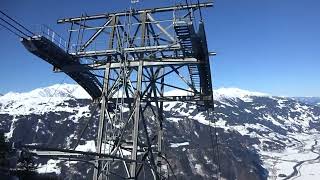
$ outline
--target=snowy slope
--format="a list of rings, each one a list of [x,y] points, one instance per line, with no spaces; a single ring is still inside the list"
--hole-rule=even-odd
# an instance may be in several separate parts
[[[22,115],[33,114],[41,114],[45,112],[52,111],[58,111],[61,109],[57,106],[67,100],[74,99],[92,99],[87,93],[81,86],[73,84],[56,84],[48,87],[38,88],[29,92],[19,93],[14,92],[10,92],[0,97],[0,114]],[[235,88],[221,88],[214,91],[214,100],[220,100],[234,98],[238,98],[250,100],[250,96],[268,96],[267,94],[256,92],[252,92]],[[187,93],[184,91],[174,90],[176,91],[165,92],[165,95],[171,95],[169,96],[179,95],[183,95]]]
[[[293,99],[294,99],[301,102],[311,105],[315,105],[320,106],[320,97],[293,97]]]
[[[236,132],[245,137],[250,137],[253,141],[258,139],[258,143],[249,144],[249,147],[255,150],[259,155],[262,160],[262,164],[269,174],[269,179],[284,179],[287,177],[293,177],[299,179],[320,179],[320,177],[312,167],[313,166],[318,167],[320,160],[320,149],[318,146],[318,140],[320,137],[320,122],[320,109],[307,102],[300,99],[280,97],[274,97],[264,93],[252,92],[235,88],[221,88],[214,91],[215,107],[215,115],[216,123],[211,123],[206,113],[193,113],[196,107],[189,105],[186,109],[186,104],[182,103],[167,103],[165,110],[170,112],[170,114],[179,114],[199,122],[200,124],[215,126],[224,130],[224,132]],[[179,123],[186,119],[184,118],[169,117],[167,120],[174,123]]]
[[[208,126],[217,127],[220,146],[221,163],[222,169],[221,176],[227,179],[276,179],[282,179],[286,176],[303,179],[316,179],[320,178],[316,170],[320,164],[318,140],[320,136],[320,107],[309,104],[290,98],[270,96],[264,93],[252,92],[235,88],[222,88],[214,90],[215,108],[215,113],[198,112],[195,105],[174,102],[166,103],[164,107],[166,120],[165,125],[166,145],[169,159],[174,165],[175,170],[180,178],[188,177],[208,179],[212,179],[211,174],[215,173],[217,163],[210,150],[208,134],[210,133]],[[63,84],[38,89],[24,93],[8,93],[0,97],[0,127],[6,131],[6,137],[11,140],[24,139],[24,143],[45,142],[52,137],[57,146],[69,148],[73,145],[80,127],[85,123],[85,118],[89,116],[92,111],[90,104],[90,98],[82,88],[77,85]],[[39,164],[39,173],[45,169],[78,179],[86,179],[85,174],[78,175],[67,173],[70,167],[82,169],[77,164],[69,165],[59,161],[52,160]],[[83,142],[78,146],[77,150],[90,151],[95,150],[94,143],[97,121],[93,121]],[[165,93],[169,95],[181,95],[181,91],[173,91]],[[214,118],[217,123],[212,123]],[[298,169],[296,174],[294,168]]]
[[[234,99],[238,98],[241,99],[245,99],[254,96],[271,96],[265,93],[256,92],[252,92],[247,90],[243,90],[238,88],[220,88],[218,89],[213,91],[214,98],[215,100],[230,99]]]
[[[21,93],[10,92],[0,97],[0,114],[22,115],[33,114],[41,114],[45,112],[52,111],[59,111],[62,109],[58,105],[62,103],[67,100],[74,99],[89,99],[90,97],[83,88],[77,85],[71,84],[58,84],[47,87],[40,88],[33,90],[29,92]],[[68,111],[68,108],[63,110]]]

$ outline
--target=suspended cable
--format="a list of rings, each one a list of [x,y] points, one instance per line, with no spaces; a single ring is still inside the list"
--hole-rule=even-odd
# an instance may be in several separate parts
[[[28,37],[28,35],[16,27],[6,20],[0,17],[0,21],[1,20],[13,28],[17,31],[24,35],[24,36]],[[22,35],[18,35],[21,37],[22,37]]]
[[[219,136],[217,131],[217,127],[216,124],[217,120],[215,115],[214,106],[214,100],[213,103],[213,110],[212,108],[213,116],[214,124],[214,128],[215,134],[214,132],[216,147],[217,158],[218,170],[218,179],[220,179],[221,166],[220,163],[220,156],[219,143],[219,139],[218,141]]]
[[[213,123],[214,129],[211,124],[211,120],[209,120],[209,131],[211,146],[213,154],[213,159],[216,163],[217,167],[216,171],[216,175],[218,180],[220,179],[221,166],[220,165],[220,159],[219,155],[220,155],[219,151],[218,136],[216,124],[216,121],[214,108],[214,104],[213,103],[212,108],[208,109],[207,108],[208,115],[210,118],[209,114],[210,112],[212,113]],[[212,129],[214,130],[213,133],[212,133]],[[212,135],[214,132],[214,138],[213,135]]]
[[[14,22],[19,26],[21,27],[28,32],[33,35],[35,35],[35,34],[25,27],[15,20],[2,11],[0,9],[0,13],[2,14]]]
[[[213,133],[212,130],[211,120],[209,120],[209,129],[210,143],[213,155],[213,161],[217,163],[218,165],[217,161],[216,150],[214,143],[215,143],[215,139],[212,134]],[[216,170],[216,176],[218,173],[218,167]],[[214,133],[216,134],[216,129],[214,129]],[[209,113],[208,114],[209,116]]]
[[[21,37],[21,36],[6,26],[1,23],[0,22],[0,26],[1,26],[10,32],[19,37]]]
[[[163,158],[167,163],[169,167],[169,168],[173,175],[176,180],[178,180],[176,176],[170,163],[167,158],[160,154],[158,155]]]
[[[214,140],[215,146],[214,146],[212,141],[212,146],[215,147],[216,151],[215,150],[216,162],[218,167],[217,170],[217,176],[218,180],[220,179],[221,166],[220,165],[220,154],[219,147],[218,134],[217,130],[216,121],[215,113],[214,109],[212,110],[214,125]],[[212,140],[212,133],[210,133],[211,137]],[[210,127],[212,128],[211,125]]]

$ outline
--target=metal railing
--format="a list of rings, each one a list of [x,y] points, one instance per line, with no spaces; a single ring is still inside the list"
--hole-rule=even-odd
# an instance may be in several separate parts
[[[37,25],[35,29],[35,34],[39,36],[42,36],[49,40],[65,51],[67,52],[67,41],[54,31],[50,28],[47,26],[43,24],[39,25]]]

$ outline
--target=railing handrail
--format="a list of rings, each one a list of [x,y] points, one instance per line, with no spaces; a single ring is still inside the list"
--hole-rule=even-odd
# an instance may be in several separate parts
[[[44,24],[41,24],[37,26],[37,29],[35,34],[38,35],[42,36],[49,40],[61,48],[65,51],[67,51],[67,41],[63,38],[57,33],[49,27],[48,26]]]

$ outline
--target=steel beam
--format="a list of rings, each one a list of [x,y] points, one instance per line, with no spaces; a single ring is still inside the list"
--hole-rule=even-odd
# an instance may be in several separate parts
[[[133,160],[137,160],[138,137],[139,129],[140,114],[141,100],[142,79],[143,69],[143,61],[141,60],[140,59],[137,74],[137,79],[135,103],[135,108],[134,125],[132,134],[133,140],[133,149],[131,155],[131,159]],[[146,25],[145,23],[147,18],[147,17],[146,13],[144,13],[140,16],[142,17],[141,34],[142,39],[141,40],[141,46],[145,46]],[[134,161],[131,165],[130,170],[130,174],[131,178],[133,178],[137,179],[136,174],[136,167],[137,165]],[[144,54],[142,53],[139,58],[143,58]]]
[[[168,36],[171,41],[173,42],[176,40],[169,34],[171,33],[168,33],[166,29],[161,26],[160,23],[155,20],[151,15],[151,14],[148,13],[147,15],[150,20],[155,23],[158,28],[167,36]]]
[[[101,98],[102,98],[99,122],[98,130],[97,147],[97,152],[101,154],[102,149],[103,137],[104,139],[103,135],[105,132],[106,125],[105,120],[106,119],[105,116],[106,110],[108,110],[108,96],[110,92],[109,91],[109,87],[110,67],[110,63],[108,62],[105,67],[103,85],[103,89]],[[96,161],[96,165],[98,168],[94,170],[93,176],[93,180],[99,180],[99,177],[102,171],[103,171],[103,166],[102,168],[103,163],[98,161]],[[110,35],[109,42],[109,48],[112,48],[114,43],[114,40],[115,26],[112,30],[111,37]],[[115,25],[116,23],[116,19],[114,16],[112,19],[112,25]]]
[[[175,65],[173,66],[180,65],[196,64],[200,64],[203,62],[199,62],[197,59],[193,58],[176,59],[172,59],[168,58],[169,59],[157,60],[144,60],[143,62],[143,66],[146,67],[157,66],[161,66],[165,67]],[[63,69],[59,70],[54,71],[56,72],[78,72],[92,70],[103,70],[106,68],[106,64],[96,63],[94,64],[79,65],[69,66],[65,66]],[[139,62],[137,61],[129,61],[127,62],[121,62],[123,63],[117,62],[111,63],[109,68],[112,69],[117,69],[121,68],[125,66],[129,68],[134,68],[139,66]]]
[[[83,50],[91,44],[101,33],[102,32],[104,31],[105,27],[109,25],[109,24],[114,18],[113,16],[112,18],[105,23],[104,23],[102,27],[95,32],[89,39],[89,41],[88,39],[86,43],[84,43],[84,45],[79,49],[82,50]]]
[[[138,70],[137,77],[137,87],[135,101],[135,108],[134,125],[132,134],[133,140],[133,149],[131,155],[131,159],[133,160],[137,160],[137,154],[138,140],[139,124],[140,116],[141,94],[142,76],[142,62],[141,62]],[[136,180],[136,163],[134,162],[132,162],[130,168],[130,174],[131,178],[135,178]]]
[[[77,21],[88,20],[105,19],[110,17],[113,16],[127,16],[133,13],[134,15],[141,14],[147,12],[153,13],[160,12],[165,12],[177,10],[184,10],[192,8],[202,8],[211,7],[213,6],[213,2],[208,2],[204,3],[195,4],[183,5],[179,5],[166,7],[147,9],[141,10],[137,10],[133,12],[129,11],[119,12],[112,13],[108,13],[93,15],[81,17],[68,18],[60,19],[56,22],[58,23],[77,22]]]
[[[107,101],[108,93],[107,95],[108,91],[109,81],[104,81],[102,96],[101,106],[100,113],[98,130],[97,147],[97,153],[100,154],[102,153],[103,134],[105,132],[106,120],[105,116],[106,110],[107,108],[108,110],[108,99]],[[98,161],[96,161],[96,165],[98,168],[99,169],[94,169],[94,173],[93,180],[98,180],[100,175],[102,175],[101,170],[102,172],[101,165]],[[111,64],[109,62],[106,66],[105,73],[105,79],[108,79],[110,74],[110,70],[108,66]]]
[[[136,53],[153,52],[157,51],[161,52],[162,51],[172,51],[181,49],[181,48],[180,44],[171,44],[169,45],[150,46],[140,47],[135,47],[123,48],[123,53]],[[117,55],[121,53],[116,49],[108,49],[106,50],[89,51],[85,51],[71,52],[70,54],[75,56],[78,57],[85,57],[100,56],[104,56]]]
[[[196,95],[192,96],[172,96],[154,97],[142,97],[140,100],[141,103],[154,102],[158,101],[161,102],[195,102],[212,101],[212,98],[214,98],[210,95]],[[135,99],[131,97],[124,99],[125,104],[126,103],[131,103],[135,102]],[[117,101],[117,99],[115,98],[110,98],[109,101],[109,103],[113,103]]]

